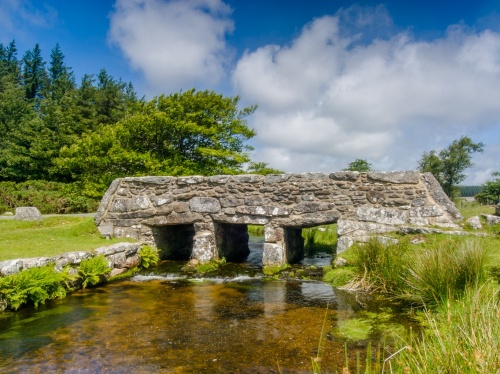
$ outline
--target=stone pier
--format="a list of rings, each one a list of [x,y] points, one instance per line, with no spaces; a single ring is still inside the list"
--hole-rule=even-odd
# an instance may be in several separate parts
[[[304,256],[304,243],[301,233],[302,228],[336,223],[339,237],[337,251],[341,252],[354,243],[367,241],[373,235],[381,236],[398,230],[398,226],[435,226],[457,228],[454,222],[463,218],[431,174],[413,171],[360,173],[344,172],[267,175],[258,175],[166,177],[132,177],[117,179],[110,186],[100,204],[95,221],[101,233],[118,237],[131,237],[158,248],[162,259],[196,259],[203,263],[224,257],[229,261],[243,261],[249,253],[247,225],[263,225],[265,238],[263,258],[263,265],[279,265],[299,262]]]

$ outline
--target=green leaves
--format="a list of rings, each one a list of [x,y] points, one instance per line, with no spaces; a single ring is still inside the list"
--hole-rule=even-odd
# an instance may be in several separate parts
[[[495,172],[491,175],[497,177],[493,180],[488,180],[482,187],[482,191],[476,195],[476,199],[480,202],[485,204],[494,203],[500,203],[500,172]]]
[[[156,266],[160,260],[158,253],[158,250],[149,246],[143,246],[139,251],[138,253],[141,259],[141,266],[146,269],[147,268]]]
[[[355,159],[355,161],[351,162],[346,169],[342,169],[345,171],[350,171],[367,172],[372,170],[371,166],[373,166],[367,160],[363,159]]]
[[[16,274],[0,278],[0,297],[7,301],[7,303],[11,309],[16,310],[21,306],[28,303],[32,303],[36,307],[40,304],[44,304],[46,300],[58,298],[64,298],[69,287],[68,283],[74,279],[67,270],[57,272],[51,264],[43,267],[33,267]]]
[[[102,125],[94,132],[85,134],[72,145],[61,150],[61,156],[54,161],[62,173],[71,173],[73,178],[82,180],[85,186],[84,193],[89,196],[100,196],[115,178],[130,176],[153,175],[197,175],[234,174],[242,171],[242,166],[250,160],[246,151],[251,149],[243,143],[256,134],[247,127],[245,117],[253,112],[254,108],[237,109],[239,98],[227,98],[212,91],[199,92],[191,90],[183,93],[157,97],[141,106],[133,114],[113,125]]]
[[[419,170],[422,172],[429,172],[433,174],[439,182],[447,195],[451,197],[456,191],[458,184],[467,178],[463,171],[472,166],[472,154],[476,152],[482,152],[484,147],[484,143],[475,143],[468,137],[463,136],[459,139],[454,141],[447,148],[440,151],[439,154],[435,151],[425,152],[419,162]]]
[[[85,288],[88,286],[93,286],[104,281],[106,275],[110,273],[111,269],[108,265],[108,261],[106,259],[103,255],[99,255],[82,261],[78,270],[79,276],[82,282],[82,287]]]

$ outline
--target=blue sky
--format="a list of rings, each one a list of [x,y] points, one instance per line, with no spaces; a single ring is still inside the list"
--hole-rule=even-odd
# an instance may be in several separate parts
[[[495,171],[500,170],[500,0],[415,1],[267,0],[0,0],[0,43],[6,44],[15,39],[20,57],[38,42],[48,62],[51,48],[58,42],[78,81],[84,73],[97,74],[102,67],[116,78],[132,82],[139,94],[149,98],[191,88],[215,90],[226,95],[240,95],[243,105],[258,104],[258,110],[247,120],[256,130],[253,159],[288,172],[333,171],[343,169],[356,158],[367,159],[376,170],[414,170],[423,152],[448,146],[454,140],[464,135],[485,143],[485,152],[473,156],[475,166],[468,170],[467,184],[481,184]]]

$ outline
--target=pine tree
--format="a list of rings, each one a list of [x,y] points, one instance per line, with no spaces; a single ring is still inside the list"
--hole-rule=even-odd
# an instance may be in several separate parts
[[[43,90],[47,82],[47,75],[45,69],[45,63],[41,55],[41,51],[38,42],[32,50],[28,50],[23,57],[22,64],[23,62],[23,78],[25,89],[25,95],[27,99],[33,100],[42,97]]]
[[[73,74],[70,67],[67,67],[64,62],[65,57],[60,48],[59,44],[56,45],[51,52],[51,59],[49,69],[48,68],[49,73],[51,97],[54,100],[58,101],[68,92],[75,89],[75,82]]]

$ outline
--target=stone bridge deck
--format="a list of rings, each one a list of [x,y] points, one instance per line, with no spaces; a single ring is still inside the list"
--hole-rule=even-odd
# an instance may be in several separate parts
[[[270,175],[264,176],[258,175],[167,177],[132,177],[117,179],[111,184],[102,201],[94,220],[103,235],[135,238],[158,248],[162,259],[185,259],[194,258],[204,262],[224,257],[229,261],[242,261],[248,254],[247,224],[264,226],[265,240],[263,258],[263,265],[275,265],[298,262],[303,258],[303,241],[300,229],[336,222],[339,237],[337,251],[341,252],[357,241],[365,241],[373,234],[381,235],[395,231],[402,225],[456,227],[454,222],[462,217],[431,174],[412,171],[397,172],[343,172]]]

